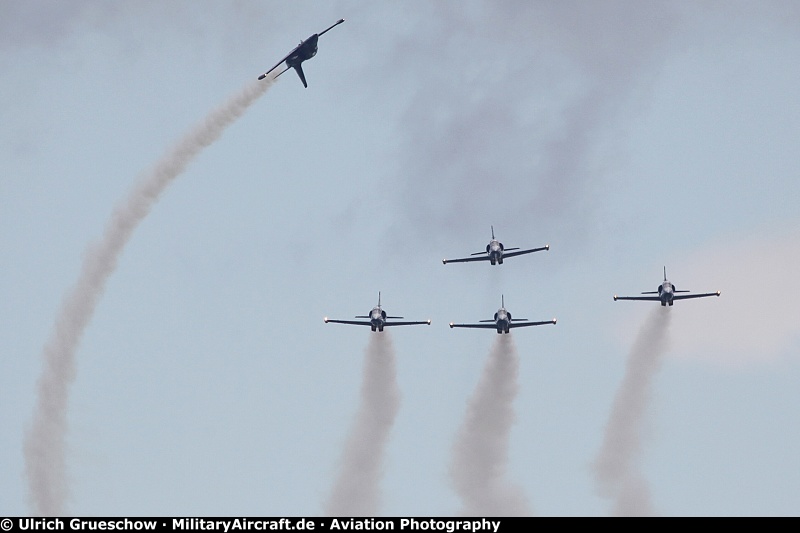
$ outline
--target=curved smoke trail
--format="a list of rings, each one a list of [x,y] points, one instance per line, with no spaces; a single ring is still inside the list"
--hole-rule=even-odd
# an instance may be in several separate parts
[[[75,354],[84,332],[104,291],[107,280],[116,268],[118,258],[136,227],[144,219],[167,186],[173,181],[202,150],[218,139],[225,129],[245,112],[274,82],[274,78],[268,78],[262,82],[250,84],[211,113],[188,133],[141,178],[125,200],[113,213],[101,240],[88,249],[76,284],[64,299],[49,339],[43,349],[44,368],[38,382],[38,395],[31,428],[27,431],[24,445],[25,467],[34,514],[42,516],[58,516],[64,512],[68,492],[64,449],[67,426],[67,411],[69,388],[76,376]]]
[[[669,308],[659,306],[650,313],[637,336],[631,350],[624,378],[616,394],[611,414],[606,427],[604,441],[594,465],[595,478],[599,495],[613,501],[613,514],[617,516],[651,516],[655,514],[652,504],[648,485],[638,469],[642,445],[642,435],[647,405],[651,395],[652,383],[668,346],[668,337],[671,314]]]
[[[507,479],[508,452],[511,428],[514,420],[513,402],[518,392],[519,357],[511,335],[499,335],[492,348],[481,378],[468,404],[467,413],[456,438],[450,470],[450,476],[463,505],[462,514],[468,516],[525,516],[531,514],[527,500],[521,488]]]
[[[331,516],[376,516],[380,503],[380,482],[386,445],[400,405],[400,393],[396,378],[396,359],[394,347],[388,332],[372,334],[365,355],[360,407],[342,454],[340,472],[326,506],[326,515]]]

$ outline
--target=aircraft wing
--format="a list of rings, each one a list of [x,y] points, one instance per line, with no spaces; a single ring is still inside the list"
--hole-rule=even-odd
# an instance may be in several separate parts
[[[711,293],[693,294],[679,295],[675,295],[672,300],[681,300],[685,299],[698,298],[714,296],[718,296],[722,293],[719,291]]]
[[[634,300],[655,301],[659,301],[662,299],[657,296],[630,296],[632,297],[620,296],[614,295],[614,300]]]
[[[341,320],[330,319],[325,316],[324,321],[326,323],[336,323],[354,325],[359,325],[370,326],[372,325],[371,321],[363,321]]]
[[[430,325],[431,321],[429,320],[425,320],[427,321],[422,321],[400,322],[387,322],[383,323],[384,327],[392,326],[413,325]]]
[[[470,328],[493,329],[497,329],[497,325],[495,321],[490,322],[492,323],[467,324],[460,324],[450,323],[450,328],[454,328],[458,327],[461,328]]]
[[[267,77],[271,72],[277,68],[289,58],[297,49],[297,47],[287,54],[287,55],[271,68],[257,78],[261,80]],[[279,76],[289,68],[288,66],[286,69],[275,76],[276,79]]]
[[[484,255],[478,256],[463,258],[455,259],[442,259],[443,264],[451,263],[468,262],[481,261],[485,261],[489,260],[489,255]]]
[[[504,258],[512,257],[531,253],[540,251],[549,250],[549,245],[545,245],[547,246],[532,249],[516,251],[513,251],[509,253],[504,252],[503,255]]]
[[[531,326],[535,326],[549,324],[556,324],[556,318],[546,321],[540,321],[518,322],[511,322],[508,327],[510,328],[514,328]]]

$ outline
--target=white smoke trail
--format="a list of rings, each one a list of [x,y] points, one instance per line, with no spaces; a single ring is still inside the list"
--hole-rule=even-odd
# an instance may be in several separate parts
[[[456,438],[449,474],[463,505],[462,514],[468,516],[526,516],[532,514],[522,488],[507,479],[508,452],[511,428],[514,420],[513,402],[517,394],[518,387],[519,358],[511,335],[499,335],[492,348],[481,378],[468,404],[467,412]]]
[[[612,500],[614,516],[651,516],[655,514],[648,485],[638,470],[647,405],[651,395],[652,383],[668,346],[668,337],[671,314],[669,308],[659,306],[650,313],[635,340],[628,360],[626,373],[615,398],[611,414],[606,427],[604,441],[594,464],[595,478],[599,495]]]
[[[360,407],[342,453],[340,471],[326,506],[326,515],[331,516],[376,516],[380,503],[380,482],[386,445],[398,411],[400,402],[400,392],[396,380],[396,359],[394,347],[388,332],[372,334],[365,355]]]
[[[135,185],[127,198],[113,213],[101,240],[88,249],[76,284],[64,299],[49,339],[43,349],[44,368],[38,382],[38,396],[31,427],[27,432],[24,445],[25,466],[34,516],[57,516],[64,513],[68,490],[65,463],[65,439],[67,428],[67,411],[69,388],[75,378],[76,370],[75,354],[84,332],[104,291],[107,280],[116,268],[118,258],[136,227],[149,212],[167,186],[182,172],[198,153],[218,139],[225,129],[245,112],[249,106],[274,83],[274,78],[268,78],[260,82],[252,83],[211,113],[188,133],[169,151]]]

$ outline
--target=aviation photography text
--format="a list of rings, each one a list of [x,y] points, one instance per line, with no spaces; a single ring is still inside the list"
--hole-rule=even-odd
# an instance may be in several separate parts
[[[468,520],[429,518],[420,519],[412,518],[388,518],[384,519],[364,518],[333,518],[327,519],[281,518],[270,519],[254,518],[145,518],[138,519],[122,518],[19,518],[15,519],[5,518],[0,523],[2,532],[7,533],[18,531],[210,531],[225,533],[240,531],[401,531],[429,531],[449,533],[462,532],[489,532],[496,533],[500,530],[501,520],[476,519]]]

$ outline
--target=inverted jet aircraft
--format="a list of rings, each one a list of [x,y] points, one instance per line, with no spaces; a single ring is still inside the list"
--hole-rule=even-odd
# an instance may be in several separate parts
[[[639,296],[627,297],[614,295],[614,300],[635,300],[660,301],[662,306],[672,306],[675,300],[677,300],[715,296],[720,296],[720,291],[710,293],[694,294],[677,294],[680,293],[689,293],[689,290],[677,290],[674,284],[667,280],[665,266],[664,268],[664,279],[661,285],[659,285],[657,291],[642,292],[643,295],[657,295],[655,296]]]
[[[324,323],[335,323],[370,326],[372,331],[377,331],[382,332],[384,327],[408,325],[430,325],[431,320],[422,321],[400,322],[391,322],[386,320],[402,320],[404,317],[396,316],[388,316],[385,311],[381,308],[380,297],[379,291],[378,305],[372,309],[368,315],[364,315],[356,316],[355,318],[368,320],[349,321],[351,320],[335,320],[324,317]]]
[[[259,80],[263,79],[274,70],[280,66],[285,62],[286,68],[275,76],[275,79],[291,68],[294,68],[303,84],[306,88],[308,87],[302,67],[303,62],[315,56],[318,50],[318,38],[336,26],[344,22],[344,19],[340,19],[334,24],[320,33],[311,35],[307,40],[303,41],[285,57],[281,60],[273,67],[263,74],[259,76]]]
[[[501,295],[501,307],[494,315],[494,319],[481,320],[476,324],[462,324],[450,323],[450,328],[475,328],[496,329],[498,334],[504,333],[508,334],[510,329],[514,328],[550,324],[556,324],[556,318],[545,321],[528,321],[527,319],[513,318],[511,314],[504,307],[504,297]]]
[[[503,264],[504,258],[507,258],[550,249],[549,244],[538,248],[523,250],[519,248],[505,248],[502,243],[497,240],[494,235],[493,226],[492,227],[492,238],[484,251],[473,253],[470,257],[457,259],[442,259],[443,264],[463,262],[484,261],[490,261],[491,265],[499,264]]]

